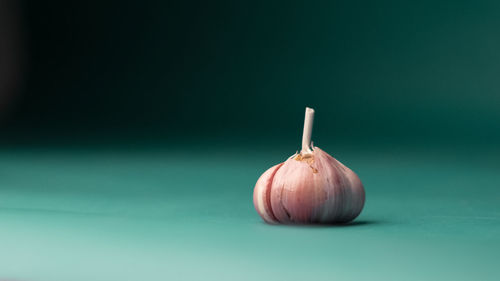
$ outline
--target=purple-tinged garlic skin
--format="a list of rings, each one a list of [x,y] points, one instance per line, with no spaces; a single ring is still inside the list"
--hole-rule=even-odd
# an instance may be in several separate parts
[[[254,189],[253,201],[255,208],[261,217],[268,223],[276,224],[279,223],[274,216],[271,210],[271,189],[272,181],[276,173],[283,164],[283,162],[270,168],[265,172],[261,176],[258,180]]]
[[[268,223],[299,224],[322,224],[343,223],[351,221],[359,215],[364,205],[365,199],[365,193],[361,181],[355,173],[318,147],[314,147],[311,154],[297,154],[286,161],[269,169],[259,179],[254,190],[254,204],[260,216]]]

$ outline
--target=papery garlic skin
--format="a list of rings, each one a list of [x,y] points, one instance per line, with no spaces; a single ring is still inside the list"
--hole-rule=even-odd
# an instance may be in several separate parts
[[[302,224],[313,223],[343,223],[351,221],[359,215],[363,208],[365,200],[365,192],[359,177],[351,170],[318,147],[313,147],[312,152],[305,154],[297,154],[286,161],[267,170],[258,180],[254,190],[254,205],[260,216],[268,223],[283,223],[287,224],[296,223]]]
[[[268,223],[279,223],[273,214],[271,208],[271,191],[272,181],[277,171],[283,164],[283,162],[270,168],[265,172],[261,176],[258,180],[254,189],[253,201],[255,208],[261,217]]]

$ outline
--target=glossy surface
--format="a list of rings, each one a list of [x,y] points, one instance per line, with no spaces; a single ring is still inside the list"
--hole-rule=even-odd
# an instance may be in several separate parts
[[[176,150],[162,149],[133,150],[22,148],[0,150],[0,280],[107,280],[263,280],[287,279],[292,280],[396,280],[499,280],[498,261],[500,257],[500,177],[497,150],[467,151],[460,149],[345,147],[334,145],[322,145],[323,149],[357,172],[364,184],[367,195],[365,209],[354,223],[347,226],[307,227],[272,225],[265,224],[252,207],[252,193],[256,178],[268,168],[282,160],[293,147],[256,148],[252,146],[210,150],[177,146]]]

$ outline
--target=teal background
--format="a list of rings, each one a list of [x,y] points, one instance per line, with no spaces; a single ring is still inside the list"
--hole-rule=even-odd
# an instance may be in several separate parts
[[[23,78],[7,108],[2,108],[0,158],[0,279],[15,280],[282,280],[498,280],[500,252],[499,96],[500,4],[496,1],[272,1],[171,1],[41,2],[21,1],[17,13],[23,45]],[[362,214],[352,224],[320,226],[274,226],[265,224],[253,209],[252,194],[256,179],[269,167],[284,160],[299,149],[305,105],[317,109],[313,142],[355,171],[366,186],[367,200]]]
[[[22,6],[27,58],[23,91],[6,122],[14,133],[46,136],[122,136],[154,139],[191,138],[219,135],[258,139],[295,136],[300,128],[303,108],[307,105],[318,109],[316,140],[416,142],[480,142],[499,141],[499,107],[500,38],[498,34],[500,4],[496,1],[332,1],[210,1],[134,1],[80,2],[54,1],[50,4],[27,0]]]

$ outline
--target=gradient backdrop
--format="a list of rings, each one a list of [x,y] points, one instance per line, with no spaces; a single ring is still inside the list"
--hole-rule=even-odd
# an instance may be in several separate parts
[[[31,280],[244,280],[310,279],[333,280],[499,280],[498,265],[500,248],[500,164],[500,1],[52,1],[48,2],[0,0],[0,253],[0,279]],[[317,112],[313,138],[316,144],[356,171],[366,186],[367,204],[361,216],[351,225],[307,228],[264,225],[252,207],[252,187],[263,170],[287,158],[299,148],[305,106],[314,107]]]

